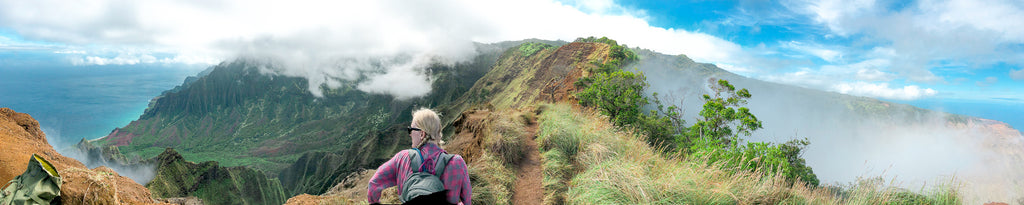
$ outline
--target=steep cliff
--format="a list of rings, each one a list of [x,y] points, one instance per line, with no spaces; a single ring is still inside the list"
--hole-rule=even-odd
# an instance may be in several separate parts
[[[217,162],[211,161],[196,163],[189,162],[171,148],[167,148],[164,152],[147,162],[157,165],[157,173],[155,178],[146,185],[154,195],[165,198],[194,196],[209,204],[279,204],[284,203],[286,197],[280,183],[275,179],[269,179],[261,172],[244,167],[220,167]]]
[[[148,189],[126,177],[122,176],[106,167],[98,167],[90,170],[80,162],[57,153],[47,142],[45,134],[40,130],[38,122],[27,114],[16,112],[8,108],[0,108],[0,146],[4,149],[0,154],[0,181],[6,182],[23,173],[27,167],[31,154],[38,154],[52,163],[64,180],[61,189],[61,204],[143,204],[158,203],[152,197]]]
[[[117,145],[122,152],[149,158],[158,155],[166,147],[175,148],[180,154],[193,161],[216,161],[226,166],[249,166],[275,176],[296,161],[306,152],[327,152],[340,153],[352,147],[359,147],[363,139],[390,136],[409,120],[409,114],[414,107],[445,104],[462,95],[494,62],[501,49],[498,45],[482,45],[478,47],[479,55],[471,61],[453,65],[435,64],[426,69],[432,80],[432,91],[427,96],[408,100],[396,100],[388,95],[367,93],[357,89],[358,81],[344,81],[336,88],[323,87],[323,98],[309,94],[307,79],[269,74],[265,71],[274,68],[272,64],[243,59],[224,63],[213,67],[208,74],[191,80],[180,87],[155,98],[142,116],[125,127],[119,128],[97,142],[103,145]]]

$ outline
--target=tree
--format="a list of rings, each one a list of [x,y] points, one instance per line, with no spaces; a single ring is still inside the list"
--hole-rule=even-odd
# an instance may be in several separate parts
[[[752,114],[748,108],[742,106],[746,104],[751,95],[747,89],[741,89],[737,91],[735,87],[725,80],[719,79],[716,85],[711,87],[714,97],[707,94],[702,96],[705,103],[699,114],[701,118],[688,128],[683,137],[678,139],[677,145],[684,148],[691,146],[694,139],[701,138],[708,138],[707,140],[715,141],[727,146],[734,146],[740,134],[748,137],[752,131],[762,128],[762,123]]]
[[[619,70],[608,73],[599,73],[587,80],[580,82],[590,82],[583,90],[578,92],[576,95],[581,105],[595,107],[610,118],[612,122],[619,126],[636,124],[642,114],[642,106],[648,104],[648,100],[643,95],[643,90],[647,87],[646,78],[642,73],[636,74],[626,71]]]
[[[709,163],[724,162],[727,166],[741,168],[752,171],[759,170],[769,173],[778,173],[784,175],[790,182],[794,182],[798,179],[809,184],[817,186],[819,182],[811,168],[806,166],[804,159],[800,156],[804,147],[810,143],[806,140],[792,140],[784,144],[776,144],[765,142],[749,142],[741,146],[739,135],[750,136],[752,131],[762,128],[762,123],[746,107],[742,107],[752,95],[745,89],[738,90],[726,80],[718,80],[716,85],[711,87],[715,92],[713,97],[707,94],[703,95],[704,104],[700,114],[701,118],[686,130],[684,134],[676,138],[678,149],[685,154],[701,156],[707,158]]]

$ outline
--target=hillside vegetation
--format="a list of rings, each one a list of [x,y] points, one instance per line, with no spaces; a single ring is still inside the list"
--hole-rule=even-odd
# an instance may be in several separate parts
[[[373,169],[411,143],[400,129],[408,125],[413,108],[430,106],[441,112],[447,151],[462,155],[469,165],[475,204],[512,204],[522,177],[519,168],[527,154],[539,154],[541,162],[540,187],[544,204],[882,204],[955,204],[960,202],[956,184],[925,190],[905,190],[891,187],[879,179],[865,179],[846,186],[822,186],[801,155],[807,141],[795,140],[787,143],[749,142],[750,133],[763,128],[761,120],[745,102],[761,93],[741,87],[754,81],[733,84],[721,77],[725,71],[711,65],[680,61],[697,75],[711,76],[698,87],[687,88],[701,92],[700,105],[670,105],[649,94],[649,81],[645,73],[629,67],[655,58],[609,39],[589,37],[570,43],[533,40],[478,45],[479,56],[470,62],[452,66],[436,65],[427,68],[432,80],[432,92],[421,98],[400,101],[386,95],[364,93],[355,88],[356,82],[345,82],[338,88],[323,87],[324,98],[310,96],[305,79],[265,74],[268,65],[246,60],[226,62],[153,100],[143,116],[97,142],[117,147],[128,158],[156,158],[167,166],[148,187],[161,196],[210,195],[219,190],[235,190],[246,204],[282,202],[285,197],[307,194],[289,203],[306,203],[305,199],[326,203],[365,202],[365,178],[373,174]],[[844,104],[853,112],[883,112],[893,108],[862,100]],[[211,176],[231,176],[233,181],[255,184],[214,189],[206,187],[224,185]],[[250,168],[278,179],[253,179]],[[684,109],[695,116],[689,123],[683,120]],[[167,147],[173,147],[180,155],[165,153]],[[180,159],[215,162],[192,163]],[[534,141],[540,148],[530,148]],[[849,99],[836,97],[842,103]],[[218,204],[233,202],[209,201]]]
[[[156,177],[145,186],[156,196],[163,198],[183,197],[194,196],[209,204],[283,204],[287,197],[278,179],[269,179],[261,172],[244,167],[220,167],[216,161],[209,161],[198,163],[189,162],[171,148],[167,148],[164,152],[147,162],[157,164]]]
[[[585,38],[559,47],[529,43],[508,49],[491,70],[454,104],[442,105],[442,111],[461,113],[450,120],[445,135],[450,138],[445,150],[463,156],[469,165],[475,204],[512,204],[518,182],[516,166],[528,152],[539,152],[542,160],[542,203],[547,204],[957,204],[961,203],[955,183],[924,190],[907,190],[889,186],[879,178],[864,179],[845,186],[819,186],[813,172],[804,164],[800,154],[806,140],[782,144],[744,142],[739,136],[760,128],[758,120],[743,105],[744,99],[756,94],[722,81],[716,89],[719,93],[709,94],[696,126],[686,126],[680,118],[680,107],[659,105],[661,101],[643,96],[646,87],[644,74],[621,69],[636,60],[631,50],[606,38]],[[349,195],[347,200],[340,193],[358,193],[363,186],[338,184],[335,190],[318,197],[322,200],[364,203],[363,196]],[[522,139],[536,140],[539,149],[528,149]],[[312,196],[304,196],[303,200],[318,199]],[[656,107],[648,111],[643,107]]]
[[[625,131],[609,122],[608,118],[591,109],[583,109],[564,104],[549,105],[540,116],[539,139],[544,158],[545,204],[784,204],[960,204],[955,187],[942,187],[932,190],[926,190],[921,194],[893,187],[887,187],[877,179],[864,180],[847,187],[829,189],[811,186],[803,183],[789,183],[782,173],[764,172],[760,170],[751,171],[722,162],[711,162],[704,156],[681,157],[676,155],[668,155],[648,145],[643,138],[633,132]]]

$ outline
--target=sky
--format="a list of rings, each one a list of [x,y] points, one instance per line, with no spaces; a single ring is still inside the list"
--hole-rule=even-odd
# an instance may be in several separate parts
[[[695,0],[618,1],[532,0],[507,1],[465,0],[410,1],[406,0],[342,1],[155,0],[151,1],[113,0],[74,1],[46,0],[30,1],[0,0],[0,66],[27,68],[59,64],[75,66],[160,64],[165,65],[212,65],[235,58],[265,59],[271,66],[266,73],[308,78],[310,94],[321,96],[320,85],[336,88],[341,80],[366,79],[357,88],[368,92],[381,93],[407,98],[425,95],[431,88],[424,68],[431,63],[449,64],[467,61],[474,55],[473,41],[486,43],[531,38],[571,41],[578,37],[607,36],[629,46],[644,48],[671,55],[683,54],[699,62],[713,63],[722,68],[751,78],[835,92],[901,102],[934,99],[949,99],[1017,103],[1024,101],[1024,41],[1024,2],[1012,0],[847,0],[717,1]]]

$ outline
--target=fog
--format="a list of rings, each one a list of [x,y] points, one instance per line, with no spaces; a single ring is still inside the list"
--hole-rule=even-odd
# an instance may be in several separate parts
[[[81,162],[88,168],[91,169],[102,166],[110,168],[122,176],[127,177],[140,184],[145,185],[155,177],[156,173],[156,165],[141,163],[137,160],[130,162],[122,162],[110,160],[100,156],[99,153],[86,153],[74,147],[76,145],[61,140],[61,134],[59,130],[46,127],[40,128],[47,136],[48,143],[63,156],[72,158]]]
[[[699,96],[708,92],[708,83],[725,78],[738,88],[747,88],[752,95],[747,106],[763,123],[764,128],[747,137],[748,141],[784,142],[793,139],[807,138],[811,143],[804,151],[803,156],[823,184],[844,185],[856,182],[860,178],[880,177],[895,186],[917,191],[938,184],[957,183],[964,186],[961,190],[967,193],[967,202],[1004,201],[1016,201],[1024,189],[1024,173],[1015,170],[1024,170],[1024,148],[1021,133],[1000,122],[979,119],[962,122],[949,121],[946,113],[925,111],[905,105],[755,80],[729,73],[708,64],[699,64],[673,56],[648,56],[635,67],[645,73],[650,85],[648,93],[658,92],[664,102],[671,102],[684,108],[684,117],[689,124],[696,120],[702,102]]]

